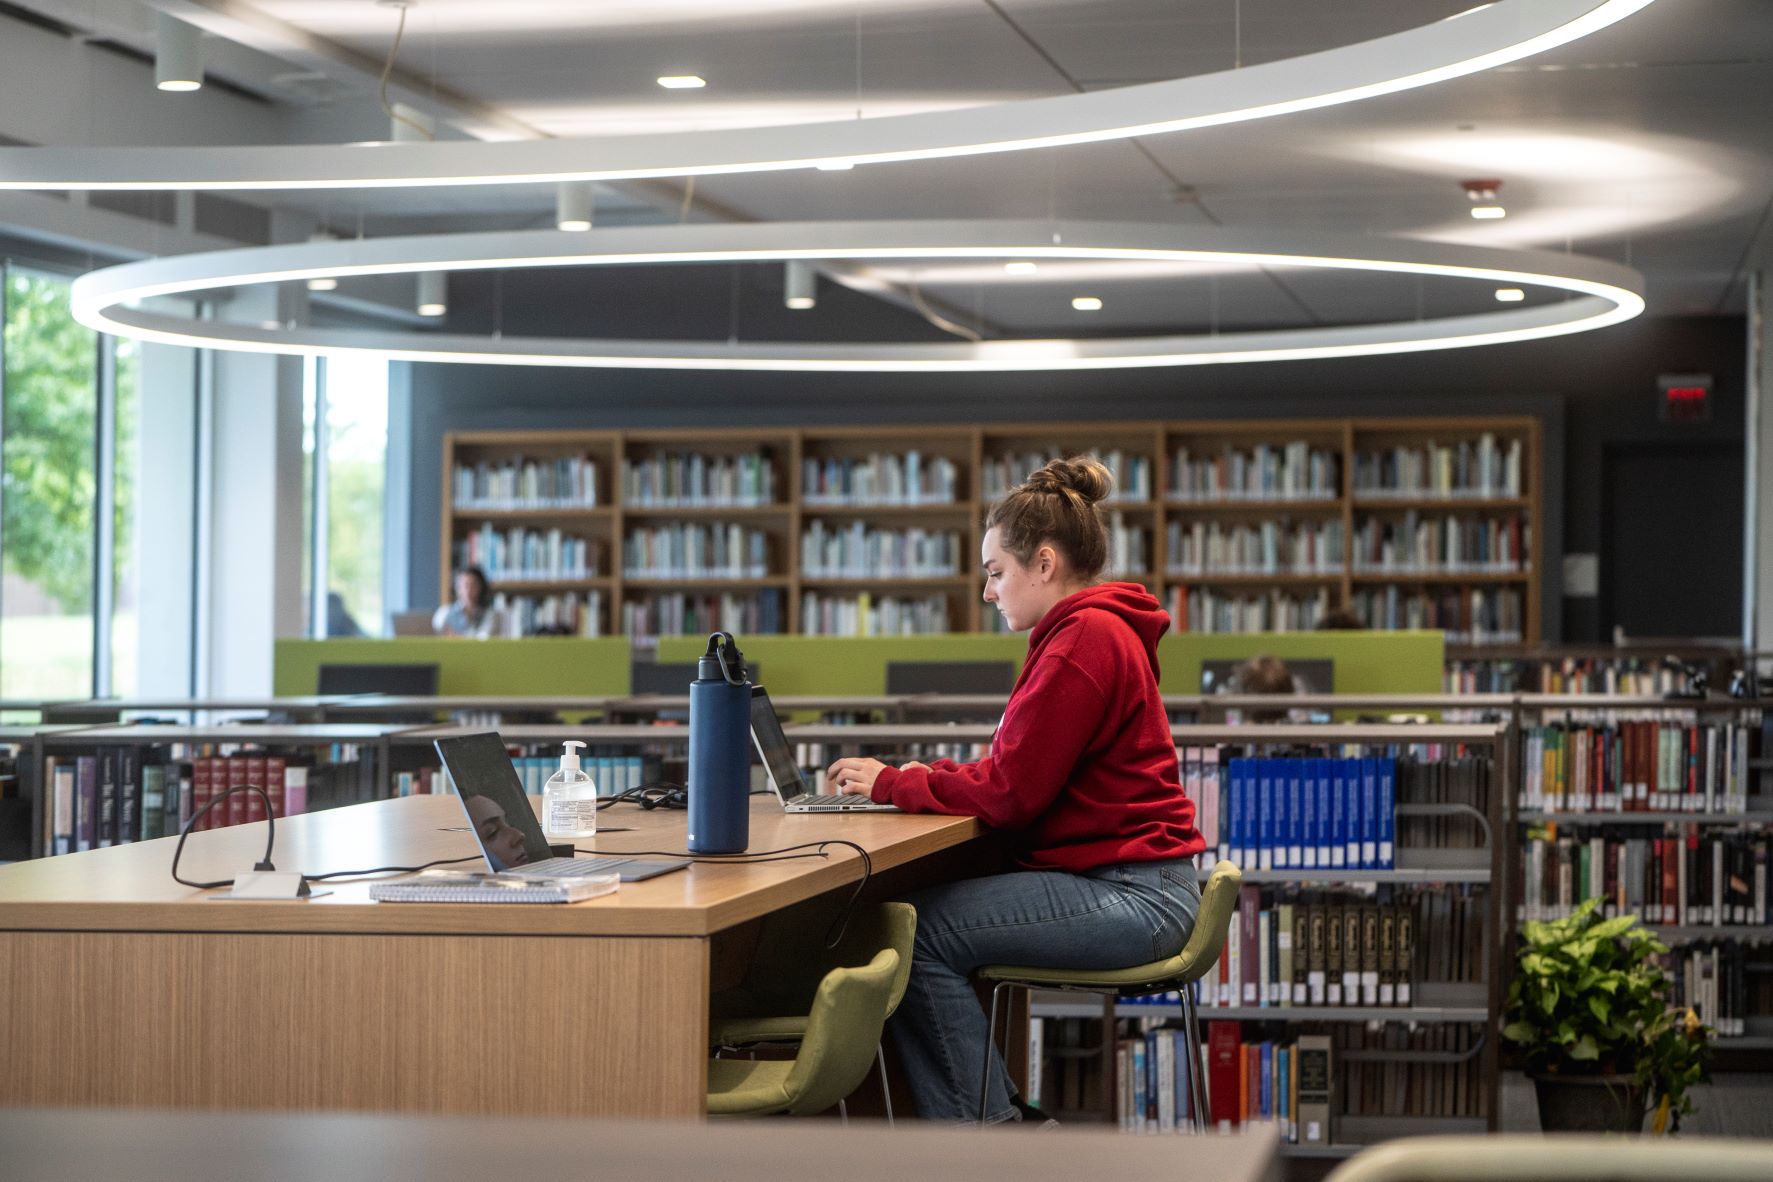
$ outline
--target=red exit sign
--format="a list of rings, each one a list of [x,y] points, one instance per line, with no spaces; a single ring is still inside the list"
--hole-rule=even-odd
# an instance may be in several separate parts
[[[1708,374],[1671,374],[1659,376],[1659,418],[1664,422],[1695,423],[1710,422],[1711,416],[1712,377]]]

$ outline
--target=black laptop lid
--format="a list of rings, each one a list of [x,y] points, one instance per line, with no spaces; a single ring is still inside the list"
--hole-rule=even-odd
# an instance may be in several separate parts
[[[541,825],[528,801],[504,743],[498,733],[485,733],[438,740],[434,745],[454,783],[470,821],[470,827],[482,849],[491,871],[499,872],[553,857]]]
[[[784,803],[811,790],[803,783],[801,771],[794,760],[792,747],[786,738],[765,688],[755,684],[752,688],[751,711],[751,728],[755,746],[768,774],[768,779],[779,797]]]

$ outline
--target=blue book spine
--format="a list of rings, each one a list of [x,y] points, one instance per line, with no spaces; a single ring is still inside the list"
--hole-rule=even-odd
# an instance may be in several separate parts
[[[1275,1080],[1274,1065],[1274,1043],[1265,1042],[1260,1045],[1260,1117],[1264,1120],[1272,1120],[1276,1115],[1274,1103]]]
[[[1290,1071],[1292,1050],[1290,1047],[1279,1047],[1276,1052],[1277,1107],[1282,1141],[1289,1142],[1293,1141],[1290,1087],[1291,1075]]]
[[[1361,761],[1363,824],[1359,832],[1361,843],[1361,859],[1359,865],[1364,869],[1376,869],[1378,862],[1378,779],[1377,758],[1365,757]]]
[[[1383,757],[1376,760],[1378,775],[1378,866],[1382,869],[1392,869],[1394,865],[1395,808],[1395,758]]]
[[[1302,868],[1313,869],[1317,867],[1317,787],[1320,761],[1315,758],[1301,760],[1302,778],[1300,821]]]
[[[1355,783],[1349,774],[1349,764],[1354,761],[1339,757],[1332,769],[1335,779],[1335,796],[1330,804],[1333,814],[1330,832],[1330,866],[1337,868],[1346,868],[1360,860],[1360,850],[1349,836],[1355,829]],[[1350,859],[1349,854],[1356,854]]]
[[[1257,779],[1257,798],[1255,802],[1255,868],[1259,870],[1273,870],[1275,866],[1275,760],[1260,758],[1254,762]]]
[[[1287,863],[1289,868],[1299,868],[1305,865],[1303,853],[1305,808],[1304,798],[1308,789],[1309,759],[1293,758],[1286,761],[1288,792],[1288,809],[1287,813],[1288,843]]]
[[[1316,829],[1314,837],[1317,851],[1317,866],[1321,868],[1331,867],[1332,811],[1331,802],[1335,789],[1333,774],[1334,761],[1328,758],[1321,758],[1315,761],[1317,766],[1316,791]]]
[[[1133,1078],[1133,1093],[1129,1110],[1130,1128],[1143,1131],[1146,1100],[1146,1042],[1142,1039],[1133,1043],[1131,1050],[1131,1071]]]
[[[1220,828],[1228,844],[1224,854],[1241,867],[1248,867],[1250,861],[1243,851],[1243,821],[1245,814],[1243,807],[1243,767],[1248,760],[1239,756],[1225,765],[1225,778],[1220,796]]]
[[[1188,1042],[1183,1031],[1167,1031],[1172,1040],[1174,1123],[1178,1131],[1186,1130],[1192,1117],[1189,1087],[1191,1065],[1189,1061]]]

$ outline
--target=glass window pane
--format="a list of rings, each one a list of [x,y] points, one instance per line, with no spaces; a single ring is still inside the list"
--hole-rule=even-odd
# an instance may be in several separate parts
[[[325,548],[328,596],[326,636],[384,635],[383,582],[384,494],[387,445],[387,361],[374,358],[341,356],[328,358],[323,368],[325,385],[327,489],[327,536]]]
[[[140,348],[134,340],[109,338],[115,357],[115,435],[113,591],[112,623],[110,641],[112,683],[108,690],[113,696],[130,697],[139,695],[139,591],[140,559],[136,526],[137,475],[140,470]]]
[[[93,639],[93,568],[97,378],[95,334],[75,322],[69,309],[69,282],[56,277],[19,270],[6,271],[4,343],[3,486],[0,504],[0,695],[9,698],[86,697],[92,693]]]

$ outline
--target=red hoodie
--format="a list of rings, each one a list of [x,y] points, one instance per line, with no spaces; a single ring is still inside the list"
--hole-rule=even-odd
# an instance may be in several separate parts
[[[1142,585],[1121,582],[1095,586],[1066,597],[1047,612],[1031,632],[1027,659],[986,757],[968,765],[940,759],[926,770],[886,768],[875,780],[872,797],[909,811],[976,816],[997,829],[1017,831],[1019,863],[1028,868],[1082,872],[1108,864],[1182,858],[1205,850],[1194,823],[1194,807],[1181,788],[1176,752],[1158,688],[1157,641],[1171,621]]]

